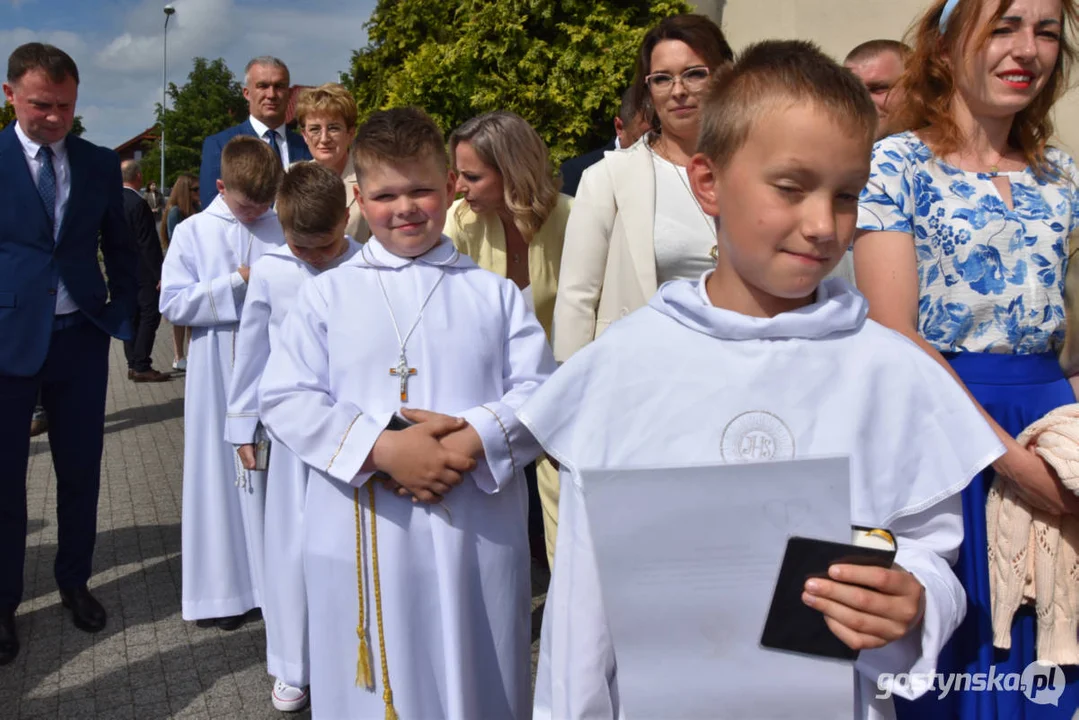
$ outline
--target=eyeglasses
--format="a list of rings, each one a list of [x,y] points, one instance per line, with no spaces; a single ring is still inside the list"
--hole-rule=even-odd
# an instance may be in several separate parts
[[[686,69],[678,75],[672,75],[668,73],[658,72],[646,76],[645,81],[651,90],[657,93],[664,94],[672,92],[676,83],[680,82],[685,90],[690,93],[695,93],[704,89],[707,84],[710,74],[710,68],[703,66],[698,66]]]
[[[314,139],[320,138],[324,134],[328,137],[333,138],[338,137],[347,131],[343,125],[335,124],[331,124],[324,127],[317,125],[309,125],[303,130],[307,135]]]

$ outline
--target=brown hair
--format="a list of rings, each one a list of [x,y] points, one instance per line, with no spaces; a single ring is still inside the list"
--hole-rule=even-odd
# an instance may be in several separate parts
[[[702,57],[710,70],[714,71],[732,61],[733,53],[720,28],[708,17],[698,14],[682,14],[666,18],[646,33],[642,41],[636,62],[634,79],[631,87],[633,100],[632,105],[646,111],[653,130],[660,131],[660,121],[652,106],[650,93],[645,79],[651,72],[651,57],[654,49],[661,41],[677,40],[686,44],[697,54]]]
[[[911,54],[910,47],[899,41],[888,39],[875,39],[861,43],[850,51],[844,60],[844,64],[851,64],[869,60],[887,52],[895,53],[903,63]]]
[[[810,104],[830,114],[836,123],[866,139],[866,167],[877,124],[876,108],[864,85],[849,71],[824,54],[815,44],[803,41],[765,41],[748,46],[732,66],[719,73],[703,105],[697,151],[706,155],[722,168],[745,142],[754,123],[778,105]]]
[[[166,206],[162,212],[162,216],[160,224],[160,233],[163,243],[167,247],[170,241],[168,233],[168,215],[171,208],[178,207],[185,220],[197,211],[196,201],[192,202],[192,184],[198,181],[192,175],[182,174],[176,178],[169,195]]]
[[[58,84],[63,82],[69,76],[79,85],[79,74],[76,64],[66,52],[54,46],[38,42],[30,42],[17,47],[8,58],[7,81],[13,85],[28,72],[39,69],[44,71],[52,82]]]
[[[304,128],[308,116],[314,114],[341,116],[349,132],[355,128],[357,120],[357,106],[355,100],[345,87],[338,83],[327,83],[315,88],[307,88],[300,92],[296,107],[296,116],[300,129]]]
[[[415,107],[404,107],[375,112],[358,129],[352,146],[352,156],[357,178],[360,179],[364,170],[376,165],[398,165],[402,162],[433,158],[448,172],[449,162],[444,138],[440,129],[424,111]]]
[[[940,19],[946,0],[937,0],[908,32],[906,41],[914,47],[898,87],[905,95],[904,102],[897,112],[894,123],[894,131],[916,131],[939,157],[958,151],[963,143],[962,132],[952,115],[952,102],[957,91],[953,68],[949,60],[983,47],[989,40],[995,25],[1004,15],[1013,0],[999,0],[990,22],[980,29],[976,24],[983,5],[978,2],[960,2],[953,11],[942,35],[939,28]],[[1015,115],[1008,140],[1009,144],[1020,150],[1031,169],[1040,176],[1055,175],[1058,171],[1047,161],[1046,148],[1053,133],[1050,109],[1068,87],[1068,75],[1076,54],[1068,39],[1078,19],[1074,0],[1062,0],[1063,13],[1059,53],[1056,64],[1045,86],[1029,105]]]
[[[258,138],[247,136],[236,136],[229,141],[222,150],[221,159],[221,179],[227,190],[241,193],[253,203],[271,203],[274,199],[281,182],[283,170],[280,160],[267,143]]]
[[[334,231],[347,215],[346,189],[339,175],[313,161],[304,161],[293,164],[284,175],[276,199],[276,212],[286,235],[298,235],[306,237],[326,235]]]
[[[514,112],[496,111],[475,117],[467,121],[450,135],[450,154],[455,158],[456,147],[462,142],[468,142],[475,150],[481,161],[498,172],[503,180],[503,202],[513,216],[515,225],[527,242],[539,231],[558,202],[560,184],[550,163],[547,146],[528,122]],[[458,212],[465,208],[463,204],[458,207]]]

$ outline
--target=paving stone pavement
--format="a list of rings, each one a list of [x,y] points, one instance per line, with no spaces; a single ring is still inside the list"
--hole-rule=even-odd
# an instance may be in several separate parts
[[[182,373],[166,383],[135,384],[127,379],[122,343],[112,341],[94,574],[88,585],[109,613],[107,628],[93,636],[76,629],[61,606],[52,573],[57,537],[55,517],[55,479],[46,435],[32,439],[27,483],[29,523],[24,600],[15,619],[23,648],[15,662],[0,669],[0,718],[55,718],[66,720],[85,718],[156,720],[165,718],[202,719],[310,718],[309,712],[285,715],[276,711],[269,701],[272,679],[266,674],[264,624],[256,617],[234,632],[199,628],[180,619],[181,562],[180,549],[184,379]],[[157,337],[153,362],[160,371],[172,367],[171,326],[163,322]],[[534,598],[534,634],[538,629],[542,594]]]

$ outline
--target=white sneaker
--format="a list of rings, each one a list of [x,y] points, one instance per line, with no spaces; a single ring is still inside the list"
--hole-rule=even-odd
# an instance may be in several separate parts
[[[294,712],[302,710],[308,705],[309,699],[309,693],[307,688],[299,688],[288,685],[279,680],[276,680],[272,691],[272,703],[277,710],[284,712]]]
[[[172,368],[177,371],[186,371],[187,366],[187,362],[186,358],[181,358],[183,359],[175,360],[172,364]]]

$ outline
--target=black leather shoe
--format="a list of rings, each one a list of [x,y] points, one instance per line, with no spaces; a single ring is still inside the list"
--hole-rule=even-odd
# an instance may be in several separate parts
[[[220,629],[226,631],[233,631],[244,625],[244,615],[238,615],[236,616],[228,616],[215,619],[215,625]]]
[[[74,589],[60,590],[60,594],[63,606],[71,610],[74,623],[77,628],[86,632],[95,633],[101,631],[106,625],[107,617],[105,609],[91,594],[85,585]]]
[[[0,666],[10,664],[16,657],[20,649],[20,645],[16,633],[14,612],[5,612],[0,614]]]

